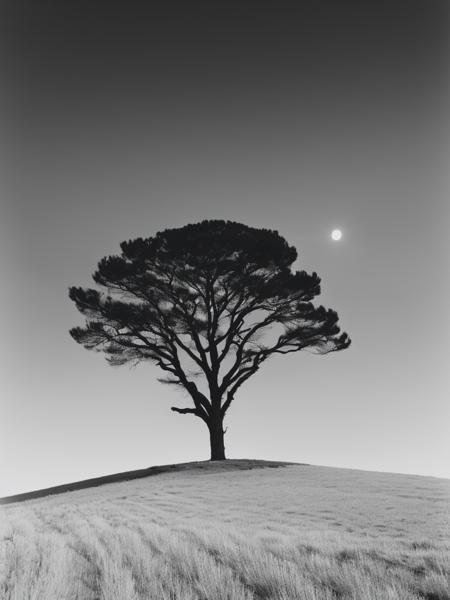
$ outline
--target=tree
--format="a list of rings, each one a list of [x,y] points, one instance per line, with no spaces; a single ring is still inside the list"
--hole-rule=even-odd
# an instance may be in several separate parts
[[[169,375],[159,381],[184,387],[193,403],[188,407],[170,407],[176,413],[193,415],[205,421],[210,434],[211,460],[225,460],[223,420],[238,390],[261,366],[269,357],[305,350],[325,354],[347,348],[351,343],[346,333],[340,334],[337,312],[311,303],[320,292],[320,279],[317,274],[290,270],[298,254],[276,231],[254,228],[235,222],[216,220],[205,221],[159,232],[153,237],[130,240],[121,244],[122,254],[102,258],[92,279],[106,291],[70,287],[69,295],[86,319],[85,327],[71,328],[70,335],[86,348],[105,352],[111,365],[152,361]]]

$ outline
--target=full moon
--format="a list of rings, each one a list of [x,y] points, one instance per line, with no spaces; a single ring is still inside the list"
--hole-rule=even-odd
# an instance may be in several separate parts
[[[332,231],[331,236],[333,240],[337,241],[341,239],[342,235],[342,234],[341,230],[337,229],[336,229]]]

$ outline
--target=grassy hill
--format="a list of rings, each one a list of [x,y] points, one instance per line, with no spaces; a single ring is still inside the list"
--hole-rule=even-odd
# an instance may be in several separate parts
[[[250,470],[254,468],[264,468],[262,467],[274,468],[290,465],[295,463],[249,459],[240,460],[236,459],[222,462],[211,463],[210,461],[205,461],[171,464],[124,472],[74,482],[0,498],[0,504],[8,504],[83,489],[100,486],[105,484],[142,478],[165,473],[173,472],[202,470],[206,469],[210,472],[229,470]]]
[[[260,600],[264,599],[287,600],[450,600],[450,567],[449,520],[450,480],[262,461],[231,460],[224,463],[193,463],[122,474],[70,485],[38,492],[44,497],[11,499],[1,509],[0,599],[11,600]]]

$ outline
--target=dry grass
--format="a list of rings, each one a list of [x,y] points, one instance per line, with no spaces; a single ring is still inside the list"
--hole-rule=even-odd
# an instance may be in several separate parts
[[[135,481],[116,483],[2,507],[0,574],[0,598],[7,600],[250,600],[263,599],[286,600],[450,600],[449,521],[450,480],[313,467],[291,466],[277,469],[227,470],[214,467],[164,474]]]

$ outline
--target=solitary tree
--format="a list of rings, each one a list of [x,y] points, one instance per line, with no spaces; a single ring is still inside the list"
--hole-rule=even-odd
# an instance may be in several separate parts
[[[350,341],[346,333],[340,334],[337,312],[311,303],[320,292],[320,279],[317,274],[290,270],[298,254],[276,231],[254,228],[235,222],[216,220],[205,221],[175,229],[168,229],[146,239],[141,238],[121,243],[122,255],[105,257],[99,263],[92,279],[106,291],[71,287],[69,295],[86,319],[86,326],[71,328],[70,335],[86,348],[105,352],[111,365],[152,361],[168,374],[161,382],[183,386],[193,402],[189,407],[171,407],[174,412],[193,415],[203,420],[209,429],[212,460],[225,460],[223,420],[239,389],[270,356],[306,350],[324,354],[348,348]]]

